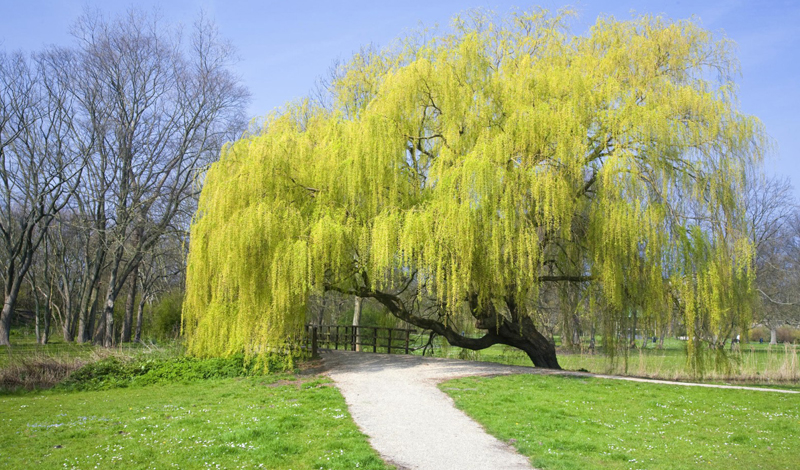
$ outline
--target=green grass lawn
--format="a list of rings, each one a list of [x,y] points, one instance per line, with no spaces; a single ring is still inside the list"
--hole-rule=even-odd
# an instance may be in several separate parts
[[[698,380],[687,368],[686,342],[671,338],[666,340],[663,350],[656,348],[649,342],[646,348],[629,350],[627,358],[618,353],[613,362],[598,348],[597,352],[568,350],[559,347],[558,354],[559,363],[565,370],[586,370],[593,373],[607,373],[657,378],[672,380]],[[750,383],[796,385],[800,376],[799,348],[795,345],[771,345],[754,343],[743,343],[738,351],[732,353],[726,350],[729,360],[729,371],[716,371],[710,356],[703,379],[716,382],[734,381]],[[441,338],[437,338],[433,352],[434,356],[493,362],[515,365],[532,366],[531,360],[522,351],[508,346],[496,345],[482,351],[472,351],[450,346]],[[415,346],[423,345],[427,338],[415,337]],[[423,350],[417,349],[414,354],[421,354]]]
[[[324,377],[299,380],[290,375],[200,381],[188,384],[171,384],[88,392],[45,392],[0,397],[0,467],[17,469],[112,468],[224,468],[315,469],[388,468],[352,421],[341,393]]]
[[[512,444],[539,469],[698,469],[797,469],[800,438],[800,395],[634,383],[614,380],[549,376],[518,375],[490,378],[465,378],[445,382],[439,386],[454,399],[457,406],[479,422],[493,435]]]

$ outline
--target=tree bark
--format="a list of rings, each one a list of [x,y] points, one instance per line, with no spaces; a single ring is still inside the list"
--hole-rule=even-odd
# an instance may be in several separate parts
[[[770,342],[769,344],[773,345],[777,345],[777,329],[774,327],[770,327]]]

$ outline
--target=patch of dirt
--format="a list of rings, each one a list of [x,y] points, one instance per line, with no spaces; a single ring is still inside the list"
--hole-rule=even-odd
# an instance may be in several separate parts
[[[328,370],[323,360],[319,358],[300,363],[298,367],[298,371],[297,375],[303,377],[320,375]]]

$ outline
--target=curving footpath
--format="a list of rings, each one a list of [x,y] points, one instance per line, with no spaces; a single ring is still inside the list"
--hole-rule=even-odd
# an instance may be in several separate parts
[[[415,356],[362,353],[343,351],[326,351],[321,353],[329,375],[343,394],[351,414],[358,425],[369,437],[372,445],[386,461],[396,466],[400,470],[485,470],[494,469],[513,470],[532,469],[526,458],[518,454],[513,448],[490,435],[479,425],[455,407],[451,398],[437,388],[436,384],[445,380],[466,376],[486,376],[524,373],[569,375],[686,386],[741,389],[777,393],[799,393],[794,391],[750,387],[687,383],[562,371],[551,371],[528,367]]]

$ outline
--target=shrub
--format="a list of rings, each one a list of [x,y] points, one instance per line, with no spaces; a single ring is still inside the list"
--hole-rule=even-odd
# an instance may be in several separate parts
[[[791,343],[800,342],[800,330],[788,326],[784,326],[777,329],[777,339],[778,343]]]
[[[762,340],[767,343],[770,339],[770,333],[768,328],[764,327],[758,327],[750,329],[748,336],[749,340],[754,342],[758,342]]]
[[[153,331],[152,332],[153,336],[161,339],[172,338],[176,338],[180,332],[181,312],[184,295],[182,291],[172,291],[161,298],[155,305],[152,312],[153,319],[152,324]]]
[[[239,377],[258,374],[264,368],[258,368],[254,362],[246,363],[242,354],[226,358],[197,358],[185,356],[152,358],[142,355],[130,358],[112,356],[95,362],[89,363],[72,373],[66,380],[59,384],[56,388],[68,390],[93,390],[176,382],[191,382],[201,380]]]

